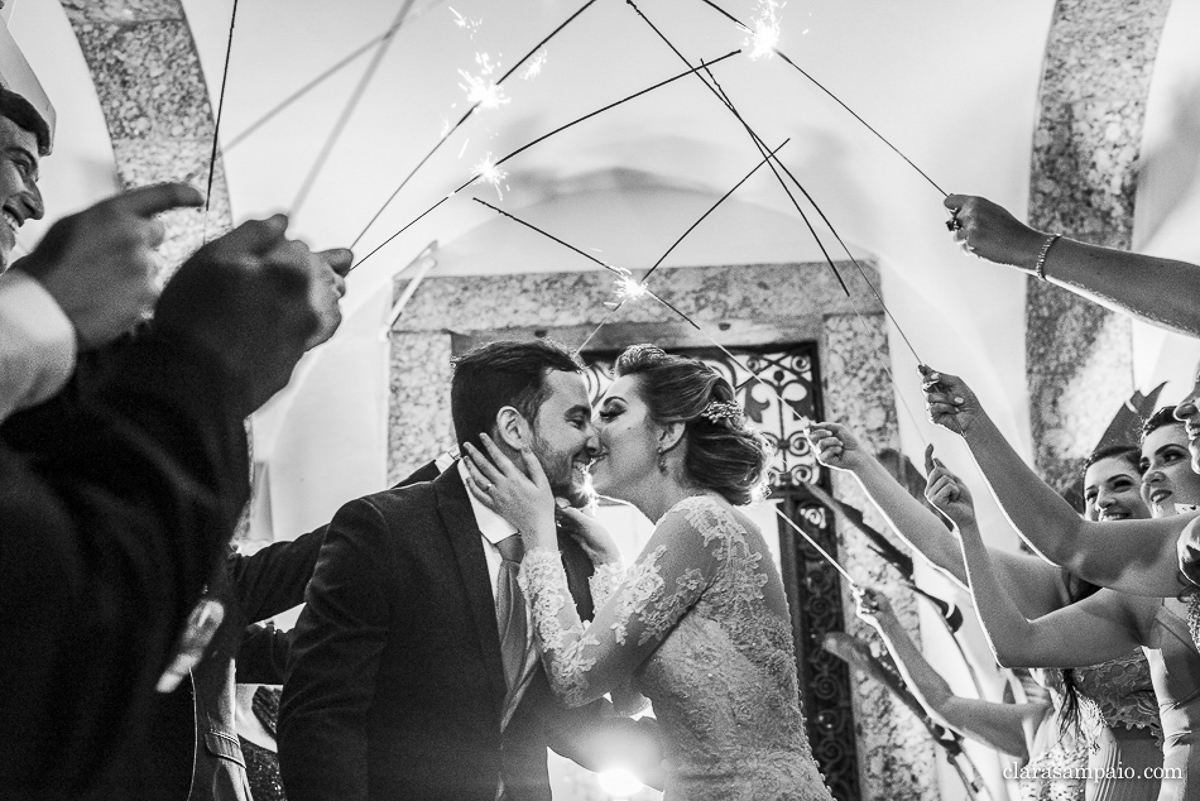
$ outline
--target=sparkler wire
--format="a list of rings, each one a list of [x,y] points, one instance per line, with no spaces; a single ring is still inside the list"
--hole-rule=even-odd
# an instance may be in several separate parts
[[[771,159],[790,141],[790,137],[774,149],[765,154],[762,160],[736,184],[723,195],[702,214],[688,229],[683,232],[651,267],[642,279],[640,283],[644,285],[650,277],[682,241],[726,200],[730,196],[748,180],[763,166],[770,163]]]
[[[447,139],[454,134],[479,107],[483,101],[479,101],[472,105],[451,128],[441,136],[430,151],[412,168],[353,241],[350,246],[351,249],[355,248],[362,238],[377,221],[386,209],[428,160],[433,157]],[[518,61],[496,81],[496,86],[500,85],[527,61],[539,52],[547,43],[597,1],[587,0],[587,2],[536,44]]]
[[[772,161],[771,170],[799,214],[838,280],[863,328],[869,332],[869,325],[816,230],[773,164],[778,165],[796,186],[816,211],[842,248],[878,301],[918,363],[924,364],[909,339],[861,265],[851,253],[820,206],[797,178],[778,157],[767,157]],[[743,126],[761,154],[766,154],[766,145],[738,111],[711,71],[704,69],[712,85],[698,71],[697,75],[708,89],[718,98]],[[690,61],[653,22],[643,13],[634,0],[625,0],[680,59],[690,66]],[[917,417],[902,394],[896,394],[922,440],[928,444]],[[890,365],[884,364],[884,369],[895,387],[896,381]]]
[[[219,94],[217,115],[215,120],[205,199],[202,238],[202,244],[207,238],[207,229],[213,183],[215,174],[215,165],[217,158],[219,146],[219,134],[223,111],[224,102],[238,8],[238,0],[234,0],[231,14],[227,46],[223,69],[221,88]]]
[[[497,161],[492,166],[499,166],[526,150],[571,127],[611,109],[683,78],[699,70],[726,60],[741,52],[739,48],[710,61],[702,61],[700,66],[687,70],[591,112],[559,127],[526,144]],[[481,175],[475,174],[460,186],[445,196],[390,236],[351,267],[351,271],[357,268],[391,242],[452,197],[477,180]]]
[[[716,86],[710,85],[703,75],[696,73],[702,84],[720,100],[745,129],[761,155],[767,155],[767,147],[763,141],[734,106],[717,82],[710,70],[703,69]],[[846,296],[850,298],[850,291],[836,265],[804,212],[773,165],[770,165],[771,171],[805,223],[825,258],[828,265],[834,274]],[[633,0],[627,0],[627,3],[654,32],[675,54],[678,58],[690,67],[692,63],[655,24],[646,15]]]
[[[944,197],[949,195],[937,183],[908,157],[871,125],[837,96],[780,50],[776,47],[772,47],[772,51],[842,107],[874,135],[905,161]],[[749,27],[712,0],[701,0],[704,4],[717,11],[749,33],[753,33]]]
[[[376,46],[376,51],[372,60],[364,72],[326,141],[316,161],[306,177],[292,205],[291,215],[294,216],[298,213],[360,100],[374,77],[398,30],[402,25],[414,0],[403,0],[392,25]]]

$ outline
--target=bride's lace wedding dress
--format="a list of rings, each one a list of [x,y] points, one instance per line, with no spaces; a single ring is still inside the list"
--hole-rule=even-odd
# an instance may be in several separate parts
[[[645,549],[628,572],[602,565],[591,581],[597,611],[591,625],[581,624],[570,596],[558,551],[534,548],[525,555],[520,576],[550,681],[557,695],[568,704],[580,705],[627,681],[653,702],[669,759],[665,799],[833,801],[811,753],[799,704],[793,641],[784,587],[758,529],[721,499],[708,495],[685,498],[664,515]]]

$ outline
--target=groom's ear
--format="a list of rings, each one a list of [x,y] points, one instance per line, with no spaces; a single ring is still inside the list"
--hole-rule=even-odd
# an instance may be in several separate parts
[[[525,417],[512,406],[504,406],[497,412],[496,423],[496,429],[494,439],[515,451],[520,451],[523,447],[532,445],[532,429]]]

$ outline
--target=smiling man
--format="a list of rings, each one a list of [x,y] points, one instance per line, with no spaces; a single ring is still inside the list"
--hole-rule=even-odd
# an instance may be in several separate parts
[[[44,214],[44,204],[37,184],[40,158],[49,154],[51,147],[50,130],[45,120],[25,98],[9,90],[0,88],[0,216],[4,217],[0,229],[0,271],[8,267],[16,241],[16,232],[28,219],[41,219]]]

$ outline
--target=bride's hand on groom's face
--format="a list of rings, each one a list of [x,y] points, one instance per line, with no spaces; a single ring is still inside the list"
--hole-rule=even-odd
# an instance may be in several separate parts
[[[499,449],[487,434],[481,434],[480,438],[487,452],[486,456],[470,444],[465,444],[464,463],[468,472],[468,489],[478,501],[511,523],[521,534],[527,549],[534,547],[558,548],[554,517],[555,506],[552,492],[542,467],[530,449],[523,447],[521,454],[524,470],[519,467]]]

